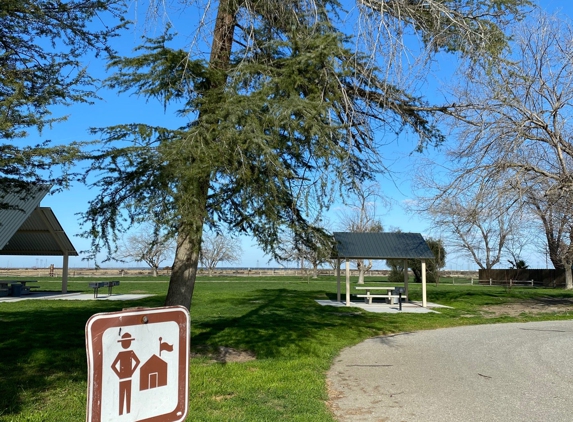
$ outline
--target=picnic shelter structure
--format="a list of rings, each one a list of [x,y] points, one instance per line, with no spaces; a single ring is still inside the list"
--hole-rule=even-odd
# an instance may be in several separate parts
[[[69,262],[69,256],[79,256],[77,252],[50,207],[40,207],[41,200],[46,196],[50,189],[49,185],[37,184],[29,187],[0,194],[0,255],[63,256],[62,275],[62,293],[67,293],[67,289]]]
[[[346,280],[346,305],[350,306],[350,260],[380,260],[389,259],[404,260],[404,287],[408,298],[408,259],[421,259],[422,275],[422,306],[427,308],[426,277],[426,261],[435,258],[431,250],[420,233],[370,233],[336,232],[333,235],[336,243],[334,257],[337,261],[336,269],[337,279],[337,301],[341,302],[341,261],[345,260]]]

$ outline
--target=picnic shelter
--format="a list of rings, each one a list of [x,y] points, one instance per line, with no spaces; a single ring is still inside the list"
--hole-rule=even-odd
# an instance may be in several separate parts
[[[370,233],[336,232],[332,234],[335,240],[335,252],[333,257],[337,260],[336,268],[337,280],[337,301],[341,302],[341,261],[345,260],[346,280],[345,294],[346,298],[346,305],[350,306],[350,260],[384,260],[389,259],[404,260],[404,286],[408,297],[408,259],[421,259],[422,273],[422,306],[427,308],[426,279],[426,261],[435,258],[431,250],[420,233],[403,233],[399,232],[389,233]]]
[[[62,273],[62,293],[67,293],[69,257],[79,255],[50,207],[41,207],[40,203],[50,190],[50,185],[31,185],[25,189],[16,190],[0,194],[0,255],[31,256],[63,256]]]

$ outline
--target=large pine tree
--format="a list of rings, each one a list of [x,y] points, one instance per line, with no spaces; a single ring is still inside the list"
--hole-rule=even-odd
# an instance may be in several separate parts
[[[109,81],[109,86],[168,103],[181,102],[180,115],[193,116],[192,123],[176,129],[133,123],[98,130],[105,144],[94,157],[92,170],[102,175],[94,184],[102,192],[93,200],[84,216],[96,249],[135,221],[150,220],[170,228],[178,240],[166,304],[190,307],[198,264],[203,225],[228,227],[254,236],[266,252],[277,253],[283,232],[293,233],[297,244],[312,246],[327,240],[326,232],[310,223],[311,217],[327,206],[333,193],[350,189],[382,169],[375,129],[381,127],[398,131],[406,127],[419,136],[421,146],[442,141],[442,136],[432,122],[432,114],[438,110],[389,79],[388,57],[377,57],[378,46],[345,34],[344,8],[337,1],[261,0],[219,0],[209,58],[192,57],[184,50],[169,48],[174,36],[167,32],[159,39],[148,39],[134,57],[114,59],[109,66],[116,71]],[[487,1],[479,0],[423,1],[395,0],[360,3],[362,21],[395,39],[407,28],[418,34],[428,52],[451,51],[474,60],[487,59],[504,48],[503,19],[517,13],[522,0]]]

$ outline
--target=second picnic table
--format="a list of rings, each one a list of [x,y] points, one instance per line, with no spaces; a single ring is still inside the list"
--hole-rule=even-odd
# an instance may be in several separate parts
[[[89,287],[94,289],[94,298],[98,298],[99,288],[102,287],[108,287],[108,295],[111,296],[112,294],[112,288],[119,285],[121,281],[114,280],[116,281],[103,281],[91,282],[89,283]]]

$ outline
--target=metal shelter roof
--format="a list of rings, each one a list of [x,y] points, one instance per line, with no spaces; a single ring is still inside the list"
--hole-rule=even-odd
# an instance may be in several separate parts
[[[49,191],[49,186],[45,185],[34,185],[25,190],[8,192],[0,195],[0,203],[4,208],[0,209],[0,250],[5,246],[20,227],[39,204]]]
[[[349,259],[434,259],[435,257],[420,233],[365,233],[335,232],[333,234],[336,241],[336,248],[337,256],[334,258]]]
[[[41,201],[49,191],[50,187],[46,185],[37,185],[20,192],[11,192],[0,197],[0,203],[7,205],[7,208],[0,209],[0,255],[33,255],[78,256],[77,252],[51,209],[47,207],[38,207]]]

